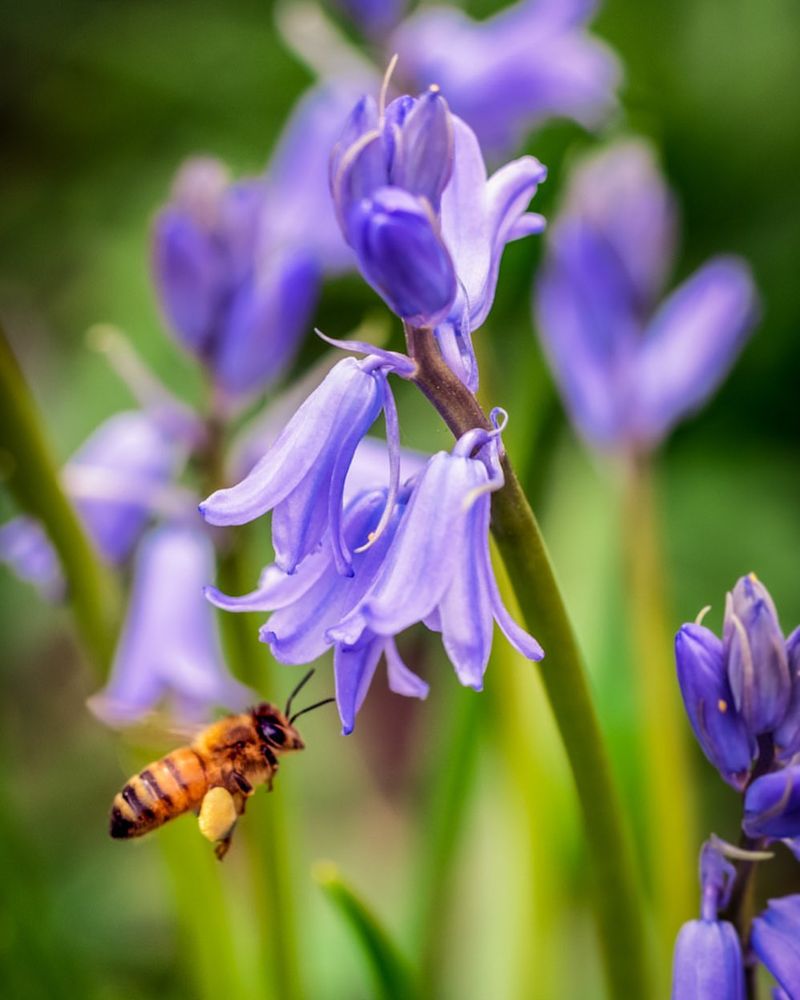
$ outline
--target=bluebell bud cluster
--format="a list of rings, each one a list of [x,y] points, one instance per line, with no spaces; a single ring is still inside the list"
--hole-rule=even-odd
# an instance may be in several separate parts
[[[773,600],[764,585],[752,574],[741,578],[727,597],[721,639],[699,622],[684,625],[677,634],[675,644],[678,678],[687,714],[699,744],[722,778],[743,795],[742,842],[747,850],[760,852],[779,841],[800,857],[800,627],[785,638]],[[695,1000],[744,1000],[742,969],[756,958],[771,971],[787,997],[800,995],[800,895],[774,899],[754,921],[743,948],[730,923],[718,917],[728,904],[737,872],[720,854],[720,842],[713,841],[704,847],[701,875],[704,902],[701,920],[684,925],[676,944],[673,997]]]

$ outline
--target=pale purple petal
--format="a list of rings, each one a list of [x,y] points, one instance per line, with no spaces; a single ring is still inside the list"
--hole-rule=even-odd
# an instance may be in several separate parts
[[[305,401],[279,437],[245,479],[233,487],[217,491],[200,506],[201,514],[212,524],[225,525],[247,523],[283,501],[310,475],[314,478],[325,479],[325,473],[342,449],[341,433],[356,426],[364,434],[377,416],[382,401],[379,383],[354,359],[347,358],[338,363],[314,393]]]
[[[769,900],[766,910],[753,921],[750,942],[752,948],[758,958],[767,968],[790,997],[795,997],[800,983],[800,895],[795,895]]]
[[[334,669],[336,701],[343,727],[342,731],[343,735],[349,735],[354,729],[355,717],[365,698],[384,648],[384,640],[379,637],[366,637],[363,641],[354,647],[343,647],[337,644],[334,653]]]
[[[389,687],[392,692],[404,696],[425,699],[429,692],[429,685],[408,668],[400,656],[394,638],[385,639],[384,650],[386,661]]]
[[[6,563],[21,580],[33,584],[47,600],[58,601],[64,596],[65,586],[58,556],[43,527],[37,520],[25,515],[21,515],[0,526],[0,562]]]
[[[438,604],[443,644],[461,683],[476,690],[482,690],[483,678],[491,650],[494,624],[490,592],[482,560],[482,552],[487,543],[489,502],[489,495],[485,494],[472,504],[464,526],[465,538],[459,549],[450,584]]]
[[[679,421],[702,406],[723,380],[752,330],[757,317],[757,296],[749,268],[738,258],[716,258],[704,266],[669,296],[654,317],[645,336],[636,369],[636,430],[640,438],[650,443],[658,441]]]

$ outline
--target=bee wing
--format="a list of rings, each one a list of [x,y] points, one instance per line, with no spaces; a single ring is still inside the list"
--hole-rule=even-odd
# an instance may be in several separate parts
[[[163,750],[165,752],[178,746],[190,743],[202,732],[206,724],[178,724],[164,711],[154,711],[142,720],[135,723],[116,727],[126,744],[136,749],[145,749],[150,752]]]

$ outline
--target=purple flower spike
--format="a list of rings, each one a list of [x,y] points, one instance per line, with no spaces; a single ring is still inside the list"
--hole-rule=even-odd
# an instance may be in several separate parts
[[[758,778],[750,785],[745,796],[743,828],[748,835],[755,837],[768,837],[778,839],[800,837],[800,765],[794,765]]]
[[[200,511],[209,523],[217,525],[244,524],[273,509],[272,533],[277,565],[290,574],[317,547],[326,530],[330,530],[334,554],[341,573],[349,572],[350,554],[341,537],[341,512],[345,480],[356,448],[378,416],[389,392],[385,374],[372,357],[359,362],[348,357],[337,364],[317,389],[303,404],[265,455],[238,485],[216,492],[200,505]]]
[[[736,707],[727,674],[722,641],[709,630],[701,625],[684,624],[675,637],[675,652],[679,685],[689,719],[696,737],[708,760],[717,768],[724,780],[738,790],[744,789],[756,751],[756,745]]]
[[[595,447],[620,450],[652,450],[680,420],[699,409],[719,386],[740,351],[758,316],[757,296],[748,266],[737,258],[717,257],[702,267],[658,306],[672,261],[676,223],[673,202],[648,145],[628,139],[589,157],[574,170],[562,210],[551,229],[545,262],[536,287],[535,311],[541,339],[571,418],[582,435]]]
[[[785,718],[791,695],[791,683],[784,639],[771,596],[753,573],[741,578],[727,596],[724,629],[724,641],[728,673],[736,706],[754,736],[775,730]]]
[[[108,686],[89,701],[93,711],[111,726],[138,722],[166,701],[177,720],[203,721],[216,706],[239,710],[253,699],[253,694],[230,677],[224,665],[212,610],[203,597],[203,585],[213,571],[214,557],[211,543],[202,531],[182,526],[167,525],[152,531],[139,550],[130,605]]]
[[[746,1000],[743,960],[740,943],[733,924],[726,921],[693,920],[684,924],[676,940],[673,963],[672,1000]]]
[[[783,721],[774,732],[774,741],[777,756],[783,760],[787,760],[800,750],[800,628],[796,628],[786,641],[786,649],[787,661],[791,682],[791,695],[788,708]]]
[[[404,516],[375,581],[356,606],[327,634],[347,647],[360,644],[364,635],[394,636],[419,621],[442,633],[445,648],[461,682],[480,691],[491,647],[493,626],[495,619],[511,643],[526,657],[537,660],[543,656],[540,645],[511,619],[500,598],[490,561],[488,542],[490,491],[503,483],[499,468],[491,461],[491,473],[482,459],[469,457],[472,451],[490,441],[485,431],[472,431],[462,437],[451,453],[441,452],[430,459],[416,484]]]
[[[570,117],[590,127],[600,123],[616,105],[614,94],[621,73],[612,52],[585,32],[585,27],[596,5],[582,0],[523,0],[485,21],[476,22],[458,10],[442,6],[424,9],[404,23],[391,40],[391,51],[399,52],[401,71],[421,85],[440,84],[455,112],[477,133],[483,146],[495,156],[510,152],[530,130],[550,117]]]
[[[796,997],[800,988],[800,895],[791,895],[780,899],[770,900],[766,910],[753,920],[750,945],[758,958],[772,974],[789,997]]]

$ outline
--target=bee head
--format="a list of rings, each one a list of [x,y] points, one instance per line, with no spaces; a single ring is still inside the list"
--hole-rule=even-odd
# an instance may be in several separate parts
[[[305,744],[295,728],[280,709],[273,705],[265,703],[258,706],[254,711],[254,717],[256,728],[261,739],[272,751],[283,752],[304,749]]]

